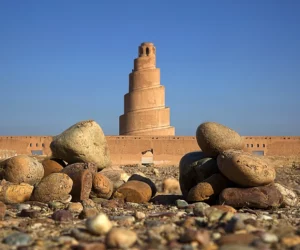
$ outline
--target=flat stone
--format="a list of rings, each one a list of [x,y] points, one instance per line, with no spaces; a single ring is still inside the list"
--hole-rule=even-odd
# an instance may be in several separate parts
[[[256,239],[258,238],[258,237],[251,234],[246,233],[244,234],[230,234],[224,235],[218,240],[218,244],[221,245],[235,244],[248,245]]]
[[[225,204],[231,206],[235,208],[249,207],[250,208],[261,208],[263,209],[275,207],[279,207],[282,202],[282,196],[280,192],[274,187],[271,183],[270,185],[257,187],[247,188],[227,188],[222,191],[219,197],[220,204]]]
[[[273,166],[268,162],[263,159],[263,158],[244,151],[227,150],[223,152],[219,155],[217,159],[218,165],[220,172],[230,180],[235,183],[243,187],[253,187],[266,185],[271,183],[275,180],[276,172]]]
[[[0,201],[1,201],[6,204],[15,204],[24,202],[29,200],[32,194],[34,187],[29,184],[25,183],[15,184],[2,180],[0,183]]]

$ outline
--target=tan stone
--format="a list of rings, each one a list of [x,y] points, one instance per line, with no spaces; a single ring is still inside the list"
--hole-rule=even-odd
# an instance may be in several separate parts
[[[98,198],[102,198],[109,199],[111,196],[113,192],[113,184],[110,180],[109,178],[99,172],[100,173],[96,173],[93,178],[93,183],[92,187],[93,191],[96,195]]]
[[[0,220],[4,220],[4,219],[6,212],[6,206],[1,200],[0,203]]]
[[[282,206],[288,206],[292,207],[297,205],[299,201],[297,194],[288,188],[278,183],[274,183],[274,185],[277,189],[282,195],[283,199]]]
[[[70,164],[80,162],[89,162],[97,164],[98,169],[102,169],[111,165],[110,155],[106,139],[102,129],[95,121],[91,120],[87,120],[76,123],[60,134],[53,138],[53,140],[50,145],[52,151],[53,157],[59,158],[64,160]]]
[[[190,190],[187,197],[187,200],[193,202],[200,201],[204,201],[209,199],[219,194],[221,191],[230,186],[230,181],[225,177],[221,174],[217,173],[218,174],[213,174],[213,175],[202,182],[199,183]]]
[[[2,180],[0,184],[0,201],[1,201],[7,204],[12,204],[21,203],[29,200],[32,194],[33,190],[34,187],[28,184],[29,183],[24,183],[16,184],[8,182]]]
[[[219,153],[224,151],[230,149],[242,150],[244,146],[242,137],[235,131],[228,127],[218,123],[214,122],[206,122],[199,125],[196,132],[196,136],[197,142],[199,146],[204,153],[206,155],[210,157],[217,157]]]
[[[133,231],[123,228],[113,228],[107,235],[106,239],[106,243],[108,247],[113,248],[122,248],[120,249],[126,248],[126,249],[132,246],[137,240],[137,234]]]
[[[46,160],[42,161],[42,164],[44,168],[44,177],[45,177],[52,173],[56,173],[60,172],[63,168],[63,166],[58,163],[58,162],[51,159],[44,159]]]
[[[115,198],[122,199],[126,202],[130,202],[139,203],[147,202],[151,199],[152,193],[152,191],[149,185],[144,182],[135,180],[132,180],[127,182],[121,186],[117,189],[113,196]]]
[[[19,155],[10,158],[3,162],[0,167],[1,177],[9,182],[18,184],[21,183],[27,183],[31,185],[35,185],[36,184],[43,178],[44,174],[44,169],[42,164],[40,163],[35,159],[26,155]]]
[[[226,205],[212,205],[214,206],[209,207],[213,209],[214,208],[218,209],[225,212],[236,213],[237,211],[236,209],[230,206]]]
[[[262,159],[264,158],[242,151],[228,150],[221,153],[217,158],[219,170],[223,174],[229,179],[239,185],[245,187],[252,187],[266,185],[274,181],[276,176],[276,172],[273,166]]]
[[[151,197],[154,197],[156,194],[157,190],[156,186],[151,179],[139,174],[133,174],[133,176],[132,174],[128,180],[129,183],[130,181],[134,180],[138,181],[143,182],[150,186],[152,192]]]
[[[42,180],[39,184],[34,190],[32,199],[37,201],[44,202],[55,201],[53,200],[60,201],[64,201],[69,195],[72,189],[73,183],[72,179],[66,174],[62,173],[52,173],[46,177],[42,179]]]
[[[179,194],[181,193],[179,181],[177,179],[173,178],[168,178],[163,181],[162,188],[164,193],[168,194],[172,193],[173,194]]]

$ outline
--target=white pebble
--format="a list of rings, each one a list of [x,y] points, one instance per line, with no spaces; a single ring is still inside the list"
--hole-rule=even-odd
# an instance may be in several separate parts
[[[91,218],[88,218],[86,221],[86,227],[91,233],[101,235],[105,234],[111,230],[112,226],[112,224],[106,214],[101,213],[101,214]]]
[[[121,228],[114,228],[107,234],[106,241],[107,245],[112,248],[128,248],[132,246],[137,240],[137,234],[133,231]]]

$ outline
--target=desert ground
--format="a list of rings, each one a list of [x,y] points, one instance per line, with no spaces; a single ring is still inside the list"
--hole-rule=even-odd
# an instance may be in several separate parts
[[[60,216],[54,216],[55,211],[68,210],[68,202],[64,203],[60,202],[43,203],[34,201],[28,201],[21,204],[15,204],[7,205],[6,213],[0,224],[0,236],[1,240],[0,249],[50,249],[54,250],[59,249],[151,249],[180,249],[184,250],[197,249],[245,250],[258,249],[264,250],[271,249],[300,249],[300,206],[267,210],[243,208],[236,211],[240,219],[234,220],[223,211],[208,213],[201,213],[202,202],[189,204],[176,201],[182,199],[180,190],[166,192],[163,183],[165,179],[172,178],[179,180],[179,168],[174,166],[166,167],[140,166],[120,166],[129,176],[136,173],[143,174],[154,182],[157,188],[157,195],[149,202],[140,204],[136,203],[125,203],[120,200],[114,199],[109,200],[98,198],[92,199],[97,210],[101,213],[106,214],[114,226],[129,229],[135,235],[117,236],[122,238],[121,242],[125,243],[120,247],[111,247],[106,236],[93,234],[88,231],[86,225],[88,214],[83,216],[73,208],[72,213]],[[300,196],[300,164],[292,164],[276,168],[276,182],[284,184]],[[136,238],[135,244],[130,244],[131,237]]]

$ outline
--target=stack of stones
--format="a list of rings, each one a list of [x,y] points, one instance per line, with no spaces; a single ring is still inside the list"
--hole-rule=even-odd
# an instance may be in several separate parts
[[[242,137],[235,131],[221,124],[214,122],[206,122],[198,126],[196,133],[197,142],[202,151],[191,152],[183,156],[180,162],[180,188],[185,199],[190,202],[204,201],[210,204],[218,204],[229,205],[235,208],[240,208],[244,207],[265,209],[274,207],[287,206],[294,206],[298,203],[297,196],[294,192],[285,187],[275,182],[276,174],[275,168],[267,161],[263,157],[254,155],[243,151],[244,145]]]
[[[22,203],[30,200],[48,203],[55,201],[66,203],[73,202],[85,202],[90,199],[99,198],[105,199],[116,198],[126,201],[140,203],[149,201],[155,195],[156,191],[155,186],[151,180],[145,177],[138,175],[128,176],[122,169],[111,166],[110,154],[105,136],[100,126],[92,120],[78,122],[54,138],[50,146],[52,153],[52,157],[41,162],[34,158],[26,155],[20,155],[12,157],[0,163],[0,201],[7,204]]]

